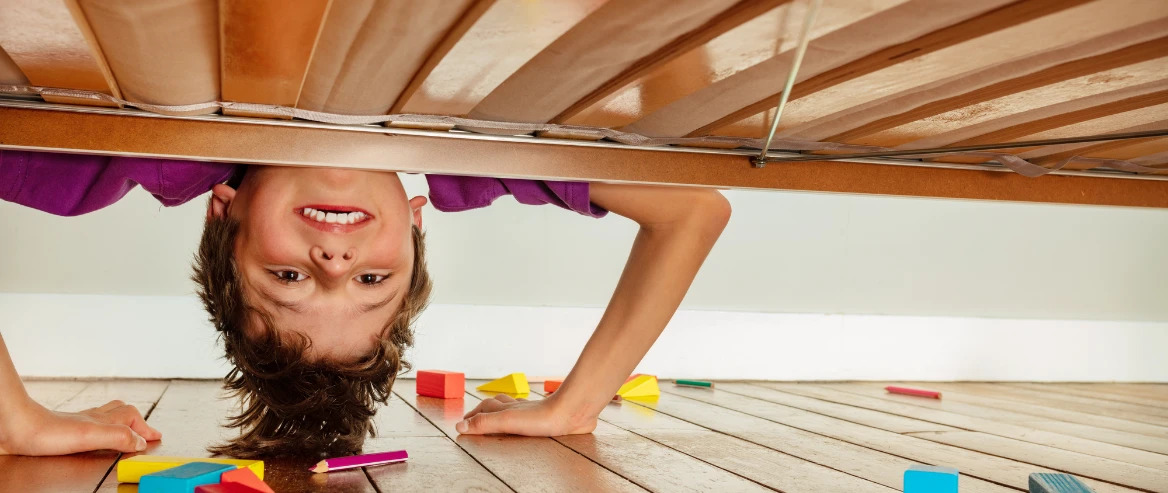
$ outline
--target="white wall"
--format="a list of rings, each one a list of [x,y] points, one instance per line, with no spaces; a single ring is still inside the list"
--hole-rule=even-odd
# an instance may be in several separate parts
[[[795,193],[731,191],[735,215],[664,338],[677,349],[656,348],[645,362],[666,369],[703,368],[701,375],[746,378],[884,378],[1117,379],[1168,380],[1168,363],[1145,349],[1162,348],[1168,327],[1168,266],[1163,247],[1168,244],[1168,210],[1155,210]],[[0,327],[25,374],[122,374],[87,347],[64,354],[55,341],[129,338],[152,332],[175,337],[174,350],[150,362],[169,377],[219,374],[200,347],[212,347],[211,336],[191,295],[188,264],[201,227],[203,200],[163,210],[147,194],[137,191],[115,206],[80,218],[59,218],[0,201]],[[488,338],[527,355],[527,365],[556,374],[569,363],[611,293],[636,228],[618,216],[595,221],[553,208],[519,206],[507,197],[488,209],[454,214],[431,211],[426,219],[436,306],[426,318],[415,359],[420,365],[445,366],[442,354],[459,354],[458,364],[490,372],[501,356],[483,351],[462,352]],[[1020,364],[984,365],[1002,355],[1023,360],[1038,342],[1050,351],[1087,357],[1050,360],[1042,371]],[[946,349],[928,359],[892,356],[890,343],[908,338],[913,349],[927,343]],[[435,344],[458,349],[428,354],[425,341],[444,341],[442,333],[459,339]],[[568,331],[541,327],[550,320],[575,320]],[[421,177],[409,176],[406,188],[424,193]],[[583,307],[589,310],[543,308],[530,317],[523,307]],[[707,351],[700,356],[684,351],[689,344]],[[54,367],[33,362],[70,361]],[[467,310],[486,310],[470,319]]]

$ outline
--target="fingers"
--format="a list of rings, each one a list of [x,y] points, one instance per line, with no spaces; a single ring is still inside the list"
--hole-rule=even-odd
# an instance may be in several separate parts
[[[99,412],[105,412],[121,407],[126,406],[126,403],[120,400],[113,400],[97,408],[92,409]]]
[[[97,409],[107,409],[102,413],[97,415],[93,415],[93,417],[104,423],[121,425],[129,427],[133,431],[146,440],[151,441],[157,440],[161,438],[161,433],[148,425],[136,407],[131,405],[122,404],[116,407],[108,408],[113,404],[122,402],[120,401],[114,401]]]
[[[104,449],[115,450],[122,452],[139,452],[145,450],[147,445],[146,440],[128,426],[118,424],[90,423],[87,429],[82,432],[78,450],[100,450]]]
[[[475,415],[456,424],[456,429],[460,434],[479,435],[501,433],[510,433],[510,413],[504,411],[499,412],[483,412]]]
[[[506,408],[508,403],[516,402],[516,399],[510,397],[504,394],[499,394],[492,398],[483,400],[471,411],[464,415],[464,419],[468,419],[479,413],[488,412],[495,412]]]

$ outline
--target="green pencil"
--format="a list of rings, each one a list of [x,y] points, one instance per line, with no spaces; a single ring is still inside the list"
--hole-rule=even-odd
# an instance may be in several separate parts
[[[714,384],[711,382],[691,380],[675,380],[675,385],[682,386],[698,387],[707,388],[713,388]]]

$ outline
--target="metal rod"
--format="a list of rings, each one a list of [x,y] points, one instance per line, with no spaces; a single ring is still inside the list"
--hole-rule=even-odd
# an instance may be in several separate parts
[[[769,162],[821,161],[826,160],[870,158],[884,158],[902,156],[937,154],[1038,146],[1117,140],[1124,140],[1154,137],[1168,136],[1168,128],[1156,130],[1074,137],[976,145],[932,148],[924,149],[879,151],[863,153],[837,154],[804,154],[782,157],[775,156],[764,158]]]
[[[767,161],[766,155],[775,134],[784,109],[791,92],[809,42],[809,32],[821,4],[821,0],[811,0],[800,34],[793,62],[776,107],[776,113],[774,117],[768,134],[758,156],[752,160],[753,166],[759,168],[764,167]]]
[[[234,123],[261,126],[308,128],[330,131],[422,136],[438,138],[492,141],[526,144],[649,151],[666,156],[677,153],[682,154],[732,155],[753,158],[755,151],[743,149],[722,149],[678,146],[640,147],[612,142],[525,136],[506,136],[455,131],[420,130],[376,125],[339,125],[307,121],[241,117],[218,115],[165,115],[130,109],[48,103],[40,100],[16,100],[0,98],[0,108],[31,109],[43,111],[113,115],[142,118]],[[979,163],[958,163],[930,162],[913,159],[883,158],[844,158],[840,155],[817,156],[817,160],[869,164],[981,171],[1013,172],[995,161]],[[1058,170],[1049,174],[1056,175],[1122,179],[1168,181],[1168,175],[1142,175],[1106,169]],[[769,158],[779,160],[789,157],[801,157],[806,155],[785,152],[769,152]],[[61,149],[31,148],[8,145],[0,141],[0,149],[17,149],[51,151]],[[95,154],[111,154],[93,150],[83,150]],[[161,155],[141,157],[166,157]],[[281,164],[273,160],[272,164]]]

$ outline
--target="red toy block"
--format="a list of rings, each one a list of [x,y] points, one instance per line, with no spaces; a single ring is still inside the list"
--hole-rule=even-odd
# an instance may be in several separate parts
[[[226,484],[236,484],[246,486],[252,491],[263,493],[276,493],[252,471],[246,468],[241,468],[226,472],[221,475],[221,483]]]
[[[209,484],[196,487],[195,493],[259,493],[262,491],[254,489],[242,484],[236,483],[219,483],[217,484]]]
[[[448,399],[461,399],[465,393],[465,377],[463,373],[434,370],[418,370],[416,377],[416,390],[418,395]]]
[[[563,381],[562,379],[545,379],[543,386],[544,392],[548,393],[552,393],[556,391],[562,385]]]

